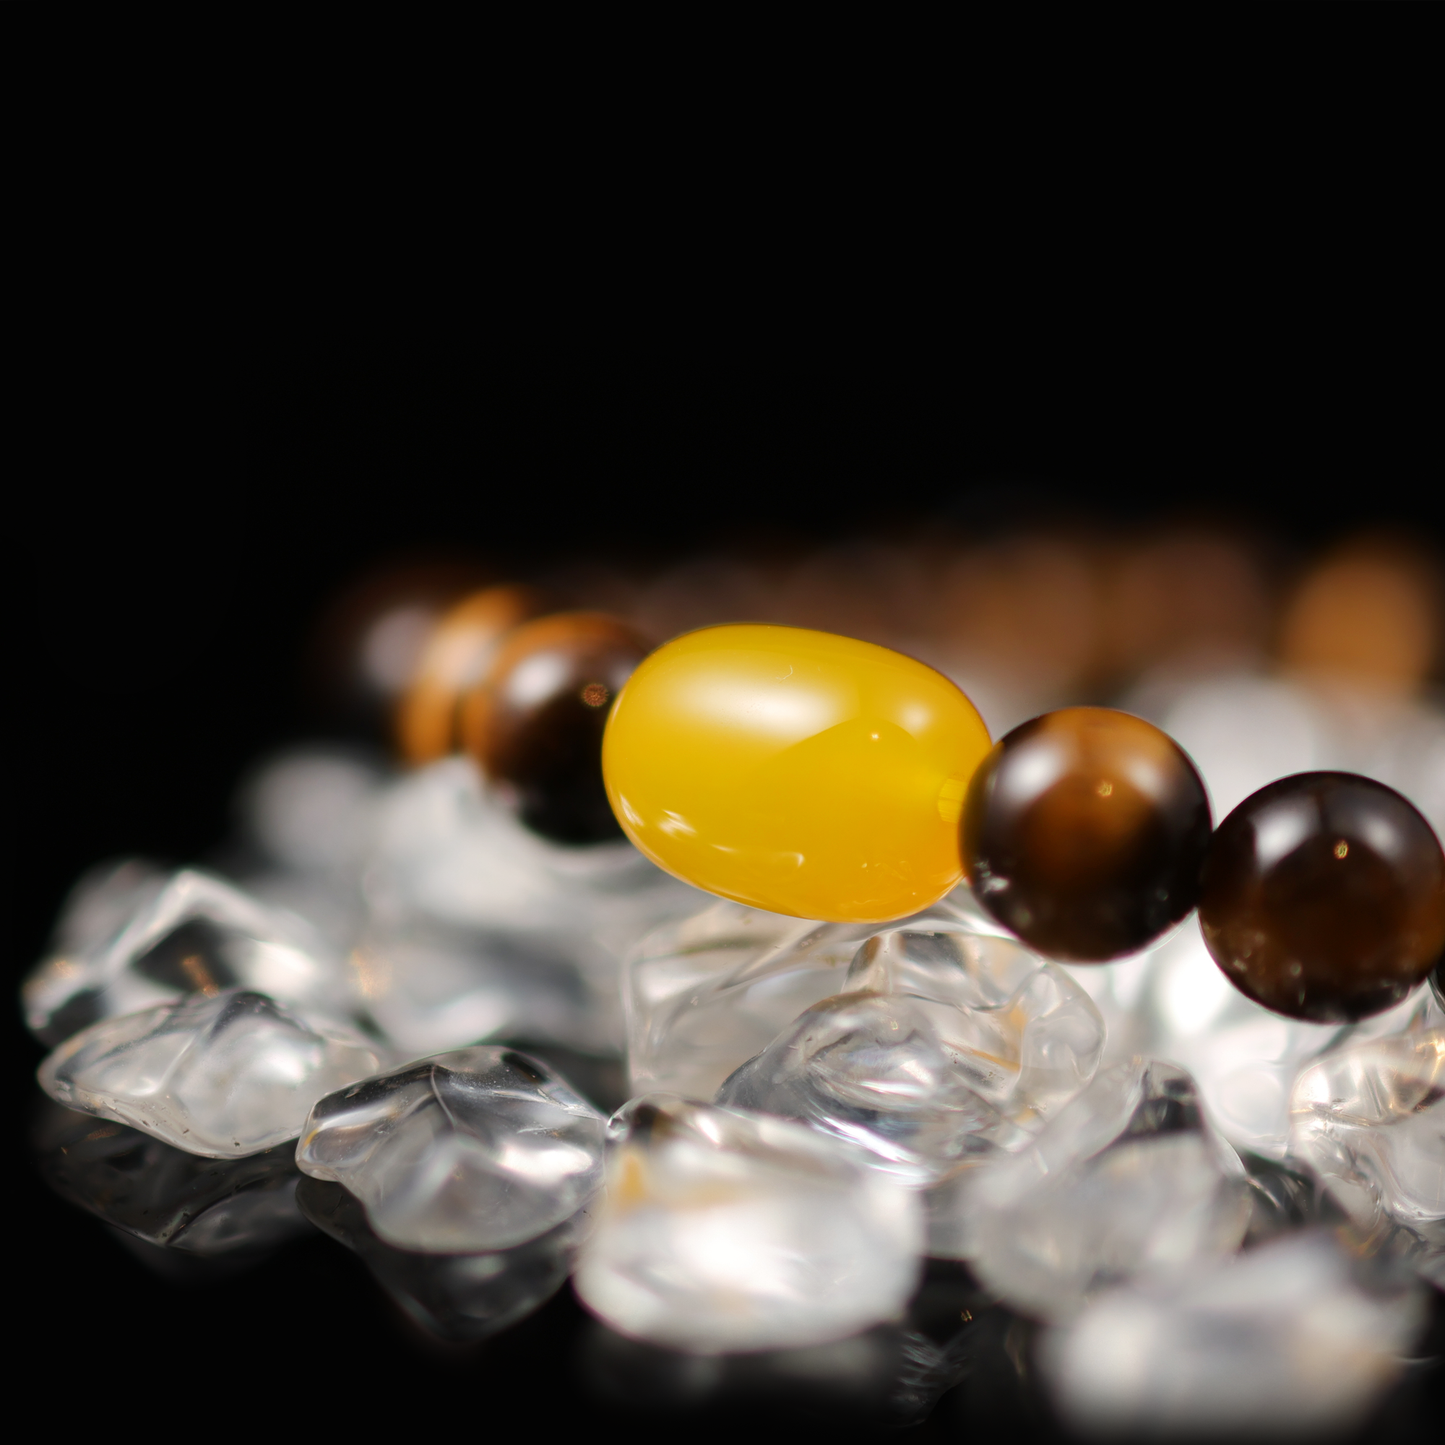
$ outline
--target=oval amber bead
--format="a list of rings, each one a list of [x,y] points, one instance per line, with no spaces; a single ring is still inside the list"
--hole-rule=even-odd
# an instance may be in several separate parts
[[[609,799],[628,837],[656,864],[702,889],[772,912],[830,921],[869,922],[901,918],[936,901],[963,876],[957,826],[968,781],[991,745],[985,725],[966,696],[942,674],[887,648],[826,633],[778,626],[732,625],[702,629],[669,642],[646,659],[618,697],[604,738],[603,766]]]

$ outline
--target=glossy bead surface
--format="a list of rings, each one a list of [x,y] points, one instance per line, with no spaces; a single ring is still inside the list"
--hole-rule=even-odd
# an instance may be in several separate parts
[[[1199,908],[1204,942],[1227,977],[1248,996],[1281,1014],[1319,1022],[1355,1020],[1387,1009],[1427,976],[1445,948],[1445,857],[1431,827],[1406,799],[1382,784],[1354,774],[1316,771],[1282,779],[1252,794],[1222,821],[1209,851]]]
[[[531,588],[499,585],[470,594],[444,614],[425,643],[414,676],[399,705],[396,721],[397,743],[406,760],[421,764],[448,755],[460,746],[460,719],[462,699],[486,677],[507,633],[542,610],[542,599]]]
[[[601,755],[603,733],[612,702],[648,649],[646,642],[626,624],[600,613],[559,613],[521,625],[506,637],[484,682],[469,694],[462,705],[462,741],[490,778],[515,792],[519,815],[534,831],[560,842],[580,844],[618,838],[620,832],[603,785]]]
[[[1105,708],[1075,707],[1051,712],[1017,727],[998,743],[973,779],[964,812],[963,849],[967,872],[979,901],[1003,924],[1045,955],[1075,962],[1101,962],[1140,949],[1184,917],[1195,904],[1212,821],[1205,789],[1190,760],[1168,735],[1137,717]]]
[[[962,875],[956,826],[968,780],[990,746],[986,728],[970,702],[949,679],[913,659],[873,644],[804,629],[757,625],[703,628],[666,644],[644,662],[617,701],[603,747],[608,794],[628,836],[652,861],[692,884],[745,904],[789,915],[841,922],[890,920],[926,907],[953,887]]]

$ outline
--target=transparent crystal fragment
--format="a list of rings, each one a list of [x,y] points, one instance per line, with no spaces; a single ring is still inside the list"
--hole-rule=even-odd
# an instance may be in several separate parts
[[[188,868],[163,879],[126,863],[88,889],[83,879],[76,905],[63,913],[60,931],[62,949],[41,963],[24,982],[22,997],[28,1025],[46,1043],[57,1044],[85,1025],[195,993],[210,995],[232,986],[250,989],[311,1014],[346,1020],[354,1010],[355,992],[350,971],[303,919],[267,905],[213,876]]]
[[[922,1243],[921,1213],[915,1193],[863,1163],[851,1147],[786,1120],[653,1095],[629,1102],[609,1124],[608,1191],[595,1232],[581,1252],[574,1283],[582,1302],[609,1325],[627,1335],[676,1349],[704,1353],[814,1345],[843,1338],[898,1314],[915,1286]]]
[[[623,976],[629,1070],[634,1093],[656,1090],[709,1099],[735,1069],[758,1053],[807,1008],[846,989],[845,976],[859,945],[879,930],[878,924],[832,924],[796,919],[723,901],[648,934],[628,958]],[[898,928],[1002,935],[1000,929],[984,917],[963,887]]]
[[[154,1245],[209,1258],[257,1255],[310,1228],[296,1205],[296,1186],[301,1178],[290,1142],[242,1158],[222,1161],[188,1153],[121,1124],[64,1108],[47,1099],[31,1134],[40,1173],[56,1192],[124,1233]]]
[[[503,1250],[551,1231],[587,1206],[602,1184],[605,1119],[541,1061],[507,1048],[494,1046],[461,1050],[413,1063],[317,1101],[297,1148],[297,1164],[306,1174],[341,1184],[361,1200],[372,1228],[385,1242],[405,1250],[447,1254]]]
[[[369,1008],[381,1026],[427,1050],[456,1047],[502,1031],[547,1038],[582,1048],[622,1050],[623,1030],[618,985],[621,958],[662,921],[694,911],[706,896],[663,873],[625,842],[568,848],[531,833],[482,781],[472,761],[460,756],[417,770],[389,788],[378,806],[375,834],[364,872],[370,920],[357,957]],[[444,994],[455,1002],[455,1020],[437,1002]],[[431,982],[432,974],[448,976],[440,989]]]
[[[1361,1283],[1350,1258],[1326,1232],[1309,1232],[1281,1239],[1222,1263],[1204,1261],[1176,1276],[1142,1282],[1100,1297],[1076,1321],[1045,1333],[1038,1357],[1063,1422],[1086,1434],[1209,1435],[1332,1435],[1357,1425],[1400,1370],[1398,1357],[1408,1352],[1425,1321],[1420,1292],[1390,1280]]]
[[[1312,1169],[1357,1228],[1378,1246],[1388,1239],[1392,1252],[1408,1254],[1419,1270],[1440,1288],[1445,1288],[1445,1027],[1366,1041],[1328,1054],[1299,1074],[1292,1094],[1291,1154]]]
[[[298,1135],[316,1098],[382,1068],[386,1055],[375,1044],[338,1026],[308,1023],[264,995],[231,988],[212,995],[197,992],[184,1000],[101,1021],[67,1040],[42,1063],[38,1074],[42,1088],[61,1105],[131,1126],[191,1154],[227,1159],[252,1155]]]
[[[444,1254],[403,1250],[382,1240],[370,1226],[362,1203],[337,1183],[305,1177],[297,1191],[297,1202],[305,1217],[322,1231],[359,1255],[380,1285],[423,1328],[447,1341],[474,1341],[487,1338],[516,1323],[551,1298],[567,1279],[578,1247],[593,1223],[587,1206],[538,1237],[508,1249],[489,1252]]]
[[[595,1320],[583,1341],[580,1373],[586,1386],[609,1401],[640,1408],[681,1407],[689,1410],[766,1412],[768,1419],[799,1417],[815,1423],[822,1420],[856,1430],[861,1426],[896,1429],[922,1423],[942,1395],[972,1367],[994,1365],[986,1356],[990,1305],[961,1266],[945,1261],[927,1261],[924,1278],[900,1319],[826,1344],[702,1356],[632,1339]]]
[[[1081,1309],[1088,1297],[1120,1281],[1227,1255],[1239,1247],[1251,1216],[1248,1193],[1239,1159],[1207,1123],[1189,1075],[1168,1064],[1138,1060],[1105,1068],[1025,1149],[972,1172],[952,1199],[954,1235],[946,1241],[940,1228],[930,1242],[933,1249],[949,1248],[967,1258],[980,1280],[1020,1311],[1045,1319],[1066,1319]]]
[[[1235,989],[1207,952],[1194,916],[1186,924],[1146,958],[1147,972],[1139,989],[1135,1028],[1147,1055],[1176,1063],[1193,1076],[1212,1121],[1233,1146],[1282,1162],[1289,1154],[1291,1090],[1298,1072],[1312,1061],[1349,1043],[1445,1020],[1423,985],[1386,1012],[1351,1025],[1319,1024],[1285,1018],[1262,1007]]]

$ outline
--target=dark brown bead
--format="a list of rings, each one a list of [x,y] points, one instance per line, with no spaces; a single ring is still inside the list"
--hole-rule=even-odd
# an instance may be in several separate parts
[[[1201,868],[1210,839],[1210,810],[1204,786],[1189,759],[1167,734],[1138,718],[1109,709],[1081,707],[1050,712],[1011,731],[995,746],[970,783],[962,823],[963,864],[979,901],[998,920],[1043,954],[1076,962],[1102,961],[1138,950],[1183,918],[1196,903]]]
[[[1282,779],[1249,796],[1219,825],[1207,858],[1199,908],[1206,947],[1229,979],[1245,994],[1272,1010],[1297,1018],[1322,1022],[1355,1020],[1387,1009],[1427,976],[1445,948],[1445,856],[1429,824],[1405,798],[1378,782],[1349,773],[1315,772]]]
[[[600,613],[576,612],[545,617],[518,627],[505,641],[484,684],[469,695],[462,710],[463,743],[490,778],[514,790],[521,819],[542,835],[567,843],[590,843],[622,836],[606,795],[601,768],[601,742],[612,700],[650,647],[626,624]]]

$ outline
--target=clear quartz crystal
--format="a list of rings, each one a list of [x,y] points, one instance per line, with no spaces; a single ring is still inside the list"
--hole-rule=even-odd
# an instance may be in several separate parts
[[[297,1137],[316,1098],[381,1068],[385,1055],[375,1044],[337,1026],[309,1023],[261,994],[232,988],[212,995],[197,993],[183,1000],[100,1021],[70,1038],[41,1064],[38,1079],[47,1093],[62,1105],[130,1126],[185,1151],[211,1158],[241,1158]]]
[[[932,1249],[966,1257],[981,1280],[1017,1309],[1047,1319],[1066,1319],[1081,1309],[1089,1296],[1119,1281],[1227,1255],[1240,1245],[1250,1216],[1247,1189],[1240,1160],[1207,1123],[1189,1075],[1168,1064],[1135,1060],[1106,1068],[1021,1151],[972,1172],[952,1202],[952,1239],[938,1231]]]
[[[600,1219],[580,1258],[574,1286],[589,1309],[622,1333],[665,1346],[702,1353],[811,1345],[842,1338],[901,1312],[917,1278],[923,1226],[916,1193],[862,1163],[851,1147],[789,1121],[654,1094],[628,1103],[609,1125],[608,1191]]]
[[[167,877],[132,861],[113,867],[107,874],[82,880],[63,915],[57,938],[58,949],[24,981],[22,998],[29,1027],[47,1043],[56,1044],[86,1025],[193,993],[210,994],[233,986],[254,990],[312,1015],[345,1020],[355,1009],[355,988],[350,971],[315,929],[298,916],[270,906],[212,875],[187,868]]]
[[[1292,1094],[1291,1155],[1308,1165],[1361,1232],[1410,1256],[1424,1275],[1445,1289],[1445,1028],[1438,1027],[1358,1043],[1328,1054],[1299,1074]]]
[[[628,1062],[634,1094],[656,1089],[695,1098],[711,1098],[734,1070],[767,1047],[800,1013],[828,997],[844,991],[846,971],[861,944],[880,930],[877,924],[818,923],[722,902],[654,931],[633,951],[624,968],[623,994],[627,1018]],[[984,916],[963,887],[897,928],[1001,934]]]
[[[47,1100],[32,1135],[41,1174],[58,1193],[116,1228],[150,1244],[208,1258],[256,1255],[310,1228],[296,1205],[296,1186],[302,1177],[296,1169],[293,1146],[288,1142],[240,1159],[220,1160],[191,1154],[119,1123],[67,1109]]]
[[[716,1096],[718,1103],[797,1119],[867,1149],[882,1168],[914,1185],[926,1185],[1002,1150],[1020,1147],[1045,1117],[1079,1092],[1096,1070],[1103,1045],[1103,1022],[1087,995],[1066,974],[1008,939],[960,933],[890,930],[870,938],[857,953],[845,979],[851,990],[809,1008],[760,1054],[729,1076]]]
[[[372,1228],[383,1241],[406,1250],[439,1253],[494,1251],[521,1244],[561,1224],[587,1205],[601,1185],[605,1119],[557,1074],[534,1057],[492,1045],[456,1051],[414,1063],[329,1095],[316,1103],[297,1148],[297,1164],[308,1175],[340,1184],[361,1200]]]
[[[1044,1376],[1066,1425],[1089,1435],[1217,1435],[1333,1435],[1357,1424],[1399,1371],[1398,1357],[1409,1351],[1425,1320],[1420,1293],[1387,1279],[1368,1289],[1356,1281],[1354,1264],[1327,1233],[1311,1232],[1283,1238],[1221,1265],[1207,1261],[1180,1273],[1105,1294],[1070,1324],[1046,1332],[1038,1352]]]
[[[567,1281],[578,1246],[593,1224],[588,1206],[536,1238],[504,1250],[444,1254],[403,1250],[382,1239],[370,1226],[361,1202],[335,1182],[305,1177],[296,1193],[302,1214],[318,1228],[359,1255],[378,1282],[419,1325],[443,1339],[461,1342],[488,1338],[520,1320],[550,1298]]]
[[[549,1039],[579,1047],[621,1049],[623,1030],[617,983],[621,958],[640,938],[663,921],[695,910],[704,895],[659,870],[624,842],[567,848],[531,833],[484,783],[469,758],[453,757],[416,771],[392,785],[379,802],[363,880],[369,917],[354,958],[371,1015],[400,1046],[432,1050],[456,1047],[499,1032]]]

